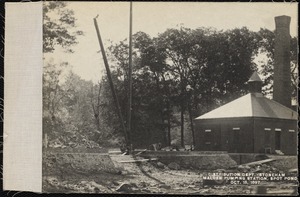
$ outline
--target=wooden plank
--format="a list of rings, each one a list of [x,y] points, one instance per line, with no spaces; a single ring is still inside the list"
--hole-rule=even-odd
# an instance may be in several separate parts
[[[280,190],[276,190],[268,191],[267,194],[292,194],[296,191],[295,190],[291,189],[283,189],[285,190],[281,189]]]
[[[147,151],[147,149],[143,149],[145,150],[142,150],[139,152],[134,155],[140,155],[142,153]]]
[[[112,150],[114,151],[111,150],[107,152],[110,153],[121,153],[121,151],[119,150]]]
[[[240,165],[241,166],[248,166],[262,164],[268,163],[273,161],[277,159],[264,159],[266,160],[262,160],[248,163]]]
[[[298,171],[298,169],[296,168],[292,169],[291,169],[287,172],[292,173],[297,173]]]
[[[150,159],[146,159],[132,160],[118,161],[116,162],[123,163],[131,163],[142,162],[151,161],[158,160],[158,158],[152,158]]]

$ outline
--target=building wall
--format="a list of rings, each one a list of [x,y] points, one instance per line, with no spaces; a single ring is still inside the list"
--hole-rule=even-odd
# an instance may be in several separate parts
[[[298,134],[297,124],[297,120],[270,119],[272,118],[254,118],[254,136],[255,140],[254,147],[254,152],[258,152],[262,153],[270,151],[272,154],[276,152],[274,151],[277,149],[281,150],[284,154],[289,155],[293,155],[297,154],[297,143],[298,139],[297,132]],[[278,139],[280,141],[279,146],[280,147],[276,147],[276,143],[278,143]]]
[[[250,118],[227,118],[225,119],[218,119],[196,120],[195,123],[195,149],[203,151],[223,151],[244,153],[249,152],[253,152],[253,131],[252,133],[253,127],[253,120]]]
[[[227,151],[231,153],[270,153],[274,154],[276,149],[280,149],[284,154],[291,155],[297,154],[297,120],[287,120],[267,118],[252,118],[233,118],[217,119],[195,120],[195,150],[206,151]],[[280,148],[276,147],[276,143],[280,142]]]

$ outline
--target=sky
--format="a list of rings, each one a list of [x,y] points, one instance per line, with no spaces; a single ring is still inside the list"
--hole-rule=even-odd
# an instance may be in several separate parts
[[[192,2],[133,2],[133,34],[139,31],[143,31],[153,37],[169,28],[175,28],[181,25],[182,26],[194,29],[200,27],[212,27],[218,30],[225,30],[244,27],[244,26],[253,31],[259,31],[260,28],[266,28],[273,31],[275,28],[274,16],[286,15],[291,16],[291,21],[290,30],[291,36],[297,36],[298,28],[297,24],[298,12],[296,3],[230,3],[220,2],[216,3]],[[105,47],[109,47],[110,41],[117,43],[129,37],[129,2],[68,2],[68,8],[73,10],[77,21],[77,29],[84,32],[84,36],[78,37],[78,44],[72,48],[75,52],[71,54],[64,53],[59,47],[54,53],[44,55],[46,61],[52,60],[57,63],[67,61],[72,67],[73,71],[84,79],[96,82],[101,78],[101,72],[105,69],[101,53],[97,53],[100,49],[93,21],[93,18],[100,14],[97,19],[101,34],[102,39]]]

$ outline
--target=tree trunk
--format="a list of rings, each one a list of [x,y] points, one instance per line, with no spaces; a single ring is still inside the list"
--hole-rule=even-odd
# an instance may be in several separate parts
[[[164,112],[165,111],[161,110],[161,127],[163,138],[163,143],[161,144],[166,145],[168,144],[168,139],[166,134],[165,125]]]
[[[181,82],[181,101],[180,105],[181,111],[181,144],[182,148],[186,147],[184,145],[184,120],[185,104],[185,97],[186,99],[185,90],[185,84],[183,80],[183,76],[180,76]]]
[[[185,109],[184,111],[184,105],[182,100],[181,107],[181,145],[184,149],[184,113]]]
[[[100,125],[99,114],[94,114],[96,127],[99,132],[100,130]]]
[[[170,118],[171,120],[170,113],[170,104],[168,100],[167,107],[167,114],[168,118],[167,116],[168,126],[168,146],[171,146],[171,123],[170,120],[171,122]]]
[[[195,147],[195,137],[194,130],[193,119],[191,106],[189,103],[188,108],[190,121],[192,134],[192,146]]]

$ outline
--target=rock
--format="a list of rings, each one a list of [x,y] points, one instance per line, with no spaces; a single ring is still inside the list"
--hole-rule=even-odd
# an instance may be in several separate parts
[[[140,182],[141,187],[146,187],[148,185],[146,183],[142,181],[143,182]]]
[[[132,186],[131,185],[126,183],[123,183],[115,190],[119,192],[123,192],[127,193],[132,192]]]
[[[161,162],[157,162],[156,164],[158,168],[163,169],[165,168],[165,165],[162,163]]]
[[[150,193],[152,192],[148,189],[142,189],[139,191],[146,193]]]
[[[116,186],[120,185],[119,184],[118,182],[114,181],[112,181],[112,184]]]
[[[160,188],[167,189],[171,189],[171,186],[164,184],[163,184],[159,186]]]
[[[202,189],[201,188],[200,193],[205,193],[209,192],[209,189]]]
[[[247,171],[251,169],[249,166],[245,165],[242,165],[238,166],[238,169],[242,171]]]
[[[97,187],[95,187],[94,190],[94,192],[98,194],[99,192],[100,194],[100,189]]]
[[[226,170],[224,169],[218,169],[216,170],[215,171],[215,172],[222,173],[226,172]]]
[[[137,188],[138,187],[136,183],[131,183],[130,185],[133,187]]]
[[[128,175],[129,173],[129,172],[125,170],[120,172],[122,173],[120,174],[118,175]]]
[[[189,185],[188,188],[193,189],[197,187],[193,184],[191,185]]]
[[[168,164],[168,167],[173,170],[179,170],[180,169],[180,165],[174,162],[170,162],[172,163]]]

